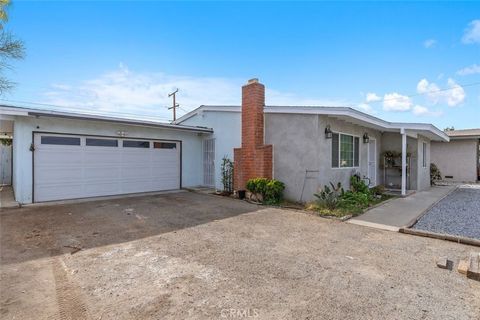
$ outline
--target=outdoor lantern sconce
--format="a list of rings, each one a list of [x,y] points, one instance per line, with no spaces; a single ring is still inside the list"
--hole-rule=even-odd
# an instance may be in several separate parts
[[[332,137],[332,132],[330,128],[330,125],[327,125],[325,129],[325,138],[327,139],[331,139]]]
[[[368,133],[364,133],[363,138],[363,142],[365,143],[369,143],[369,137]]]

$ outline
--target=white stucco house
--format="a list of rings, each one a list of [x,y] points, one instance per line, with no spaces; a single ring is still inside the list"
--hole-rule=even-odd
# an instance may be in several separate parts
[[[443,181],[460,182],[473,182],[480,181],[480,129],[465,129],[463,130],[455,130],[446,132],[450,140],[449,142],[433,142],[431,148],[431,162],[437,165],[442,175]]]
[[[16,200],[21,203],[27,203],[177,189],[199,186],[222,188],[220,164],[224,155],[235,161],[236,173],[235,185],[237,190],[243,189],[246,179],[256,176],[273,177],[286,183],[286,197],[292,200],[310,201],[317,189],[330,182],[340,182],[347,187],[352,172],[358,172],[368,180],[371,186],[383,184],[404,194],[411,190],[423,190],[429,187],[429,171],[431,142],[449,141],[449,137],[442,131],[430,124],[389,122],[348,107],[291,106],[265,106],[264,86],[254,79],[242,87],[242,106],[201,106],[185,115],[172,124],[159,122],[7,106],[0,106],[0,133],[13,137],[11,153],[11,180]],[[384,153],[395,154],[386,163]]]

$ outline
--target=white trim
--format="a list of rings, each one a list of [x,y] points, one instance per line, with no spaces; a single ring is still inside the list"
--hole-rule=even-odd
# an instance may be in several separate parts
[[[123,118],[93,114],[74,113],[68,112],[48,110],[28,108],[13,106],[0,105],[0,115],[30,116],[41,117],[57,117],[77,120],[98,121],[113,122],[136,126],[161,128],[203,133],[213,133],[213,129],[204,127],[189,126],[176,124],[165,123],[157,121],[149,120],[133,119]]]
[[[368,143],[369,144],[373,141],[375,144],[374,159],[375,157],[375,180],[373,183],[370,179],[370,186],[372,187],[377,186],[377,176],[378,172],[377,167],[378,167],[377,162],[378,159],[377,154],[377,140],[374,138],[370,138]],[[367,148],[367,173],[369,180],[370,178],[370,148],[368,144]]]
[[[339,166],[337,167],[332,167],[332,161],[330,161],[330,165],[331,169],[357,169],[361,168],[361,152],[360,148],[361,144],[361,138],[359,135],[347,133],[339,131],[332,131],[332,134],[337,133],[335,134],[339,134],[339,141],[338,156]],[[340,146],[341,142],[340,135],[343,135],[355,137],[359,138],[359,152],[358,157],[359,159],[358,166],[346,167],[342,167],[340,166],[340,162],[341,158],[340,157],[341,153],[340,150]],[[355,156],[355,139],[353,139],[354,155]],[[333,147],[333,141],[331,144],[331,150],[330,155],[331,155]],[[354,163],[355,163],[355,159],[354,157],[353,162]],[[328,139],[331,140],[333,139]]]
[[[389,122],[379,118],[370,115],[349,107],[306,106],[265,106],[264,113],[279,114],[312,114],[352,118],[364,123],[363,127],[372,126],[375,130],[395,132],[402,128],[406,130],[417,131],[425,131],[431,133],[431,140],[442,141],[449,142],[449,136],[444,132],[431,124],[425,123],[411,123]],[[241,112],[241,106],[223,106],[203,105],[179,118],[175,123],[179,124],[188,119],[196,115],[199,111],[214,112]],[[408,134],[416,134],[414,131]]]

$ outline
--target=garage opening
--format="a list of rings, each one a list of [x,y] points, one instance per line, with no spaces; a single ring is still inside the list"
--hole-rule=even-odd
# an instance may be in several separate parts
[[[39,202],[134,193],[181,189],[180,157],[180,151],[181,145],[179,141],[169,141],[145,139],[71,135],[42,133],[34,133],[34,181],[33,186],[34,202]]]

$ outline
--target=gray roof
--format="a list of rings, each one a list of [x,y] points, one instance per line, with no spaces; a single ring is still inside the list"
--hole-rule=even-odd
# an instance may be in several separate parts
[[[152,120],[131,119],[105,115],[82,113],[78,113],[30,108],[8,105],[0,105],[0,115],[25,116],[35,116],[54,117],[71,119],[121,123],[122,124],[168,129],[201,133],[212,133],[213,129],[211,128],[168,123]]]
[[[464,129],[458,130],[446,131],[447,135],[451,138],[480,138],[480,128],[475,128],[477,129]]]
[[[333,117],[353,123],[357,125],[363,126],[386,132],[398,132],[405,130],[412,132],[416,132],[434,141],[443,141],[448,142],[449,138],[447,134],[433,125],[428,123],[393,122],[389,122],[371,115],[349,107],[308,106],[270,106],[266,105],[264,111],[268,114],[278,113],[283,114],[315,114]],[[179,118],[175,123],[179,124],[196,115],[202,112],[241,112],[241,106],[225,106],[203,105]]]

